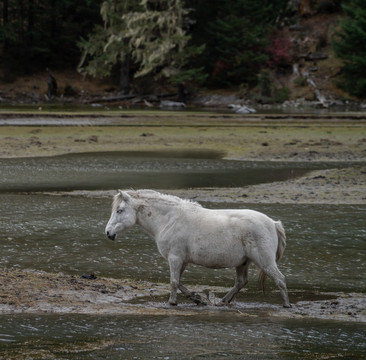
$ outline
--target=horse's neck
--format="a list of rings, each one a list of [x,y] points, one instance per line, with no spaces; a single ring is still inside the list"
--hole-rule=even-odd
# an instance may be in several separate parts
[[[137,216],[137,223],[141,226],[149,233],[154,237],[158,236],[158,235],[166,226],[171,220],[174,216],[174,210],[169,204],[161,203],[160,202],[155,204],[151,203],[146,204],[139,209]]]

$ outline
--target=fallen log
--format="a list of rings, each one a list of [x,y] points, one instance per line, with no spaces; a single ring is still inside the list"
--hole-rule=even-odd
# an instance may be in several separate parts
[[[160,98],[175,97],[178,95],[175,93],[169,93],[165,94],[160,94],[154,95],[156,94],[145,95],[133,94],[119,95],[104,97],[90,99],[85,101],[85,103],[101,103],[110,102],[123,101],[135,99],[140,99],[137,101],[141,101],[141,102],[145,99],[150,102],[154,100],[151,99],[156,99],[158,102]]]

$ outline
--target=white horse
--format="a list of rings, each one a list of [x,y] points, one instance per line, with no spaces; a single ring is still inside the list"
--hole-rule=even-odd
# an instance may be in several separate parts
[[[213,210],[204,208],[198,203],[150,190],[140,190],[136,191],[119,191],[114,198],[111,216],[105,230],[108,239],[114,240],[128,228],[136,224],[140,225],[144,229],[154,238],[160,253],[168,262],[170,267],[170,279],[171,291],[169,301],[170,305],[177,305],[177,288],[189,298],[198,304],[204,304],[203,299],[198,295],[189,291],[181,283],[181,276],[189,262],[211,268],[236,268],[236,278],[235,285],[222,299],[221,304],[229,304],[233,298],[248,282],[248,267],[252,262],[261,269],[260,279],[263,286],[266,275],[273,279],[280,291],[284,307],[291,307],[288,296],[285,279],[276,264],[283,254],[286,244],[286,238],[284,229],[280,221],[274,221],[262,213],[251,210]]]

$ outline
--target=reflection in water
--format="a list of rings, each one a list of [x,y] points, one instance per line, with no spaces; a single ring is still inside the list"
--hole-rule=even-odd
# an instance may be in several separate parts
[[[366,325],[338,323],[334,324],[322,321],[273,320],[269,321],[264,318],[253,318],[234,314],[212,315],[206,313],[195,317],[165,316],[148,317],[144,316],[34,316],[3,316],[0,325],[0,337],[0,358],[12,359],[21,358],[22,353],[30,358],[84,359],[183,359],[187,358],[220,359],[226,358],[235,359],[265,359],[344,358],[363,359],[366,353]]]

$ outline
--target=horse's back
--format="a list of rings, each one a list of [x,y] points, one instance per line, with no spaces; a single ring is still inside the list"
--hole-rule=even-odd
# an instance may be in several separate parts
[[[226,241],[231,238],[239,239],[250,238],[254,240],[263,241],[267,238],[277,239],[275,221],[263,213],[254,210],[246,209],[210,209],[202,208],[192,212],[186,213],[186,217],[182,216],[181,221],[185,223],[190,235],[194,237],[224,237]]]
[[[179,247],[184,242],[186,246],[187,262],[190,262],[208,267],[214,267],[216,268],[238,266],[242,264],[248,256],[250,259],[253,252],[263,251],[259,249],[271,249],[270,251],[275,253],[277,246],[277,237],[274,221],[264,214],[253,210],[240,209],[236,210],[225,209],[214,210],[202,208],[186,214],[186,220],[183,215],[180,220],[186,223],[186,231],[184,236],[179,238]]]
[[[258,229],[270,227],[272,228],[274,225],[274,220],[273,220],[265,214],[258,211],[247,209],[219,209],[217,210],[210,210],[215,218],[224,217],[231,223],[236,224],[234,223],[240,224],[245,227],[258,227]]]

